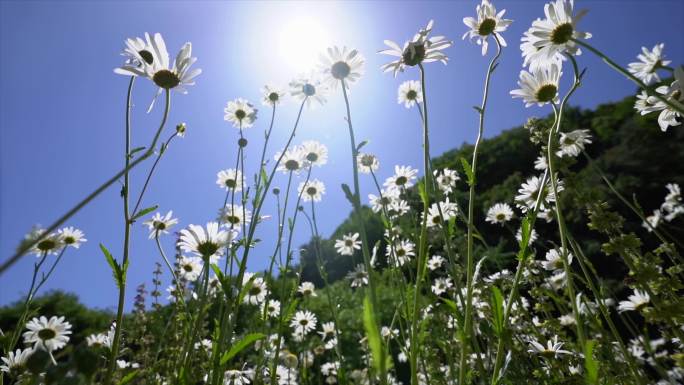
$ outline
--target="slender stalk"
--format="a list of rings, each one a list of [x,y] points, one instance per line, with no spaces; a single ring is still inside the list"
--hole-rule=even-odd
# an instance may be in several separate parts
[[[8,345],[7,344],[4,351],[8,352],[12,351],[14,347],[17,343],[20,337],[23,326],[25,323],[28,316],[30,305],[37,291],[36,286],[37,279],[39,270],[44,263],[47,257],[47,251],[43,251],[39,261],[35,263],[30,287],[23,305],[23,310],[19,318]],[[63,253],[64,249],[60,252]]]
[[[555,168],[555,145],[557,141],[557,135],[560,130],[560,124],[562,120],[562,109],[558,114],[556,129],[552,129],[549,135],[547,147],[547,162],[553,194],[555,198],[555,203],[554,208],[558,225],[559,236],[561,241],[561,247],[560,252],[564,270],[566,277],[566,288],[572,307],[574,317],[576,322],[577,334],[581,346],[585,346],[585,341],[582,318],[575,299],[575,293],[571,270],[568,261],[568,255],[569,249],[567,243],[567,230],[562,211],[560,199],[559,195],[557,170]],[[541,185],[539,189],[544,189],[546,185]]]
[[[433,186],[432,177],[432,173],[430,167],[429,132],[425,75],[425,71],[422,63],[419,63],[420,74],[421,78],[421,88],[423,99],[421,116],[423,125],[423,156],[425,196],[423,198],[423,206],[422,221],[419,242],[417,265],[416,280],[414,292],[412,318],[411,316],[410,343],[410,355],[411,383],[415,385],[418,384],[418,345],[417,341],[419,308],[419,296],[423,279],[426,271],[427,251],[428,246],[427,241],[427,214],[429,209]]]
[[[135,161],[130,164],[129,150],[126,154],[126,166],[122,172],[124,176],[124,212],[126,221],[123,257],[121,266],[127,266],[129,257],[128,253],[130,225],[130,219],[128,211],[128,173],[131,168],[154,153],[154,148],[163,129],[167,120],[170,108],[170,90],[167,89],[165,93],[165,107],[162,120],[159,128],[151,144],[146,153]],[[119,297],[117,309],[116,326],[107,373],[105,377],[105,384],[110,384],[112,379],[120,346],[121,335],[125,297],[125,290],[126,284],[125,279],[122,279],[119,288]],[[127,99],[126,126],[126,132],[130,130],[131,90],[133,82],[131,82]],[[127,141],[126,148],[129,149],[130,145],[129,140],[131,135],[127,135]],[[103,185],[102,191],[108,186]]]
[[[146,191],[152,176],[160,160],[173,139],[178,135],[178,131],[173,133],[166,142],[164,142],[155,160],[146,177],[146,179],[140,192],[137,199],[133,209],[131,212],[134,217],[137,213],[139,208],[142,201],[143,196]]]
[[[168,117],[168,110],[170,106],[170,91],[166,89],[167,99],[167,106],[165,110],[163,119],[147,151],[142,155],[97,188],[49,226],[45,231],[45,235],[51,233],[73,216],[100,194],[116,182],[127,173],[152,155],[157,142]],[[20,248],[13,255],[0,265],[0,276],[23,256],[36,244],[42,240],[44,236],[22,244]]]
[[[352,160],[352,164],[354,188],[353,202],[352,203],[357,223],[359,227],[362,240],[362,252],[366,269],[369,275],[369,296],[373,309],[377,309],[377,298],[375,288],[372,277],[372,267],[370,263],[370,253],[365,225],[361,209],[357,159],[358,157],[358,151],[356,146],[351,116],[349,99],[347,94],[345,81],[340,79],[345,104],[347,117],[346,118],[350,137],[350,141]],[[385,348],[381,349],[381,356],[379,365],[380,371],[380,380],[383,385],[387,382],[385,359]],[[380,326],[376,325],[379,331]]]
[[[461,334],[461,351],[459,369],[459,384],[466,384],[466,367],[468,352],[471,342],[473,310],[472,308],[473,286],[474,263],[473,246],[474,212],[476,176],[478,153],[484,130],[484,119],[489,93],[489,88],[491,77],[502,51],[500,42],[496,36],[494,36],[497,46],[497,52],[490,62],[486,74],[482,102],[478,111],[479,115],[479,120],[478,135],[474,146],[471,165],[472,179],[469,183],[468,218],[466,247],[467,251],[466,274],[466,290],[465,317]]]
[[[621,66],[616,63],[603,53],[585,42],[585,41],[573,38],[572,41],[587,49],[598,56],[607,64],[615,70],[634,82],[642,89],[646,91],[649,95],[655,97],[680,114],[684,115],[684,107],[677,101],[669,99],[658,93],[653,91],[645,84],[643,82]]]

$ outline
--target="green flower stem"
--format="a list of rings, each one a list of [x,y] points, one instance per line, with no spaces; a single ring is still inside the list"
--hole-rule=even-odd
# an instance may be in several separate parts
[[[129,85],[126,113],[126,127],[127,137],[125,160],[126,158],[126,167],[122,171],[109,181],[104,184],[59,220],[53,225],[55,228],[60,225],[84,206],[91,200],[119,178],[124,175],[124,194],[125,235],[122,266],[128,265],[128,254],[130,226],[130,219],[128,209],[128,174],[131,169],[154,153],[154,149],[167,120],[170,108],[170,90],[165,90],[165,107],[161,123],[154,137],[152,142],[145,153],[141,157],[130,163],[129,144],[130,135],[129,132],[130,126],[131,93],[134,79],[132,79]],[[126,283],[124,278],[119,288],[119,296],[115,331],[108,368],[105,378],[105,384],[110,384],[112,379],[120,346],[121,335],[125,297],[125,291]]]
[[[678,101],[670,100],[658,93],[653,91],[645,84],[643,82],[628,71],[616,63],[603,53],[597,49],[582,40],[572,38],[572,41],[587,49],[598,56],[607,64],[615,70],[634,82],[642,89],[646,91],[649,95],[655,97],[680,114],[684,116],[684,107]]]
[[[582,347],[586,346],[582,319],[576,303],[574,286],[572,276],[572,272],[569,265],[568,258],[569,249],[567,243],[567,238],[568,234],[562,211],[561,200],[558,191],[557,171],[555,168],[555,161],[556,155],[554,150],[557,142],[557,136],[560,132],[564,109],[568,98],[576,89],[581,83],[581,76],[576,61],[573,56],[567,55],[573,65],[574,75],[574,83],[557,112],[556,126],[550,130],[547,146],[547,161],[551,184],[555,200],[555,210],[561,244],[561,258],[566,277],[567,292],[571,303],[574,317],[576,322],[577,336]],[[557,108],[553,103],[554,113]],[[541,189],[545,188],[545,185],[541,185]]]
[[[320,246],[320,236],[318,230],[315,211],[315,203],[313,199],[311,199],[312,227],[316,251],[316,255],[318,264],[319,272],[324,282],[326,288],[325,292],[335,326],[335,337],[338,342],[335,346],[335,351],[337,358],[340,363],[344,363],[344,358],[341,353],[339,345],[341,341],[339,330],[340,325],[336,305],[339,301],[334,301],[330,292],[332,290],[328,280],[328,275],[324,268],[321,249]],[[346,378],[343,365],[340,365],[338,372],[338,383],[346,383]],[[370,275],[370,271],[366,273]]]
[[[54,231],[104,191],[132,169],[152,155],[153,155],[156,144],[168,117],[168,111],[170,107],[170,99],[169,90],[166,90],[166,95],[167,103],[163,118],[159,128],[146,152],[97,188],[97,189],[87,196],[66,213],[49,226],[44,233],[46,235]],[[15,254],[0,265],[0,276],[10,267],[15,263],[36,244],[42,240],[41,237],[22,244],[15,253]]]
[[[422,63],[419,63],[423,101],[422,105],[423,141],[424,184],[425,192],[423,199],[423,208],[421,230],[419,240],[416,279],[413,302],[413,309],[411,318],[410,341],[410,354],[409,360],[411,372],[411,384],[418,385],[418,348],[417,337],[418,339],[419,296],[423,279],[426,274],[427,252],[428,248],[427,239],[427,216],[430,204],[430,198],[432,194],[433,181],[430,166],[429,135],[429,127],[427,109],[427,102],[425,76],[425,71]]]
[[[269,128],[266,132],[264,138],[265,138],[261,156],[259,164],[259,168],[257,177],[256,190],[258,194],[261,185],[262,179],[262,170],[265,166],[264,162],[268,144],[273,128],[276,110],[276,105],[274,102],[273,106]]]
[[[294,210],[294,214],[289,229],[287,246],[285,250],[286,259],[285,268],[281,270],[281,274],[286,275],[290,267],[291,257],[292,256],[291,247],[296,221],[298,216],[302,193],[304,192],[304,188],[298,194]],[[285,315],[282,310],[286,308],[285,303],[291,299],[285,296],[281,302],[281,314],[279,318],[276,345],[274,346],[280,346],[282,341],[283,333],[282,323],[288,320],[284,320]],[[277,348],[271,369],[271,383],[276,383],[276,370],[280,352]],[[285,293],[287,280],[285,276],[282,280],[281,292]],[[312,167],[309,165],[304,185],[308,182],[310,178]],[[285,210],[283,213],[283,218],[287,217]]]
[[[561,242],[561,259],[563,263],[563,267],[566,277],[566,290],[571,303],[577,329],[577,335],[581,346],[585,346],[585,341],[582,318],[577,306],[575,299],[575,293],[571,270],[568,261],[567,231],[562,211],[560,200],[558,193],[558,179],[554,164],[555,152],[554,152],[557,135],[558,134],[562,117],[562,111],[559,110],[557,128],[551,131],[549,137],[548,146],[547,160],[553,194],[556,198],[554,208],[558,225],[558,229]],[[542,189],[546,187],[543,184]]]
[[[479,147],[484,131],[484,119],[488,99],[491,76],[497,64],[497,62],[502,52],[500,43],[497,37],[494,36],[497,46],[497,52],[490,62],[485,79],[484,89],[482,102],[478,111],[479,115],[479,120],[478,135],[474,146],[471,167],[473,177],[469,184],[468,217],[467,235],[466,290],[465,317],[461,332],[461,351],[459,369],[459,385],[466,385],[466,368],[468,352],[471,342],[473,315],[472,303],[473,295],[473,280],[474,266],[473,243],[474,213],[475,188],[476,182],[477,159]]]
[[[586,257],[581,249],[574,239],[570,238],[569,241],[571,247],[577,256],[578,262],[585,277],[588,286],[596,299],[599,309],[611,332],[615,341],[617,342],[622,353],[626,360],[631,373],[633,376],[637,384],[644,384],[643,377],[637,368],[632,355],[628,352],[620,335],[614,323],[613,322],[609,312],[604,303],[603,298],[596,287],[588,269],[585,263]]]
[[[153,164],[148,173],[145,181],[134,206],[134,208],[131,212],[133,216],[137,213],[142,200],[143,196],[146,191],[152,176],[163,155],[173,139],[178,135],[178,132],[174,132],[167,141],[163,143],[161,148]]]
[[[14,347],[17,343],[20,337],[22,329],[27,319],[31,303],[38,289],[36,287],[38,272],[46,260],[47,256],[47,251],[43,251],[41,256],[38,262],[34,263],[34,267],[32,279],[30,287],[23,305],[23,310],[16,324],[15,330],[13,332],[11,337],[8,341],[8,343],[5,347],[5,352],[9,352],[13,351]],[[60,252],[60,257],[64,252],[65,248]]]
[[[160,253],[173,278],[174,282],[177,286],[180,285],[180,281],[178,278],[174,268],[173,268],[164,251],[159,239],[159,231],[157,231],[155,235],[155,242]],[[180,295],[178,299],[181,304],[183,308],[187,313],[187,308],[185,302],[184,296]]]
[[[359,227],[362,240],[362,252],[366,269],[369,274],[369,294],[371,305],[373,309],[378,309],[376,292],[374,283],[371,275],[372,267],[370,263],[370,254],[366,230],[363,216],[361,210],[357,157],[358,159],[358,151],[356,146],[351,116],[349,99],[347,94],[345,80],[340,80],[341,86],[345,103],[350,141],[352,160],[353,179],[354,183],[353,208],[357,223]],[[385,359],[387,353],[383,347],[381,354],[379,365],[380,371],[380,380],[382,385],[387,384],[386,367]],[[376,325],[379,331],[380,327]]]

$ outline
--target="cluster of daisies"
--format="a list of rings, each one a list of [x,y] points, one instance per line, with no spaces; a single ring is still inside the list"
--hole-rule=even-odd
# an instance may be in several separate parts
[[[670,183],[665,186],[668,192],[660,208],[654,210],[652,214],[648,216],[643,224],[644,227],[650,232],[660,225],[663,221],[670,222],[680,215],[684,214],[684,202],[682,201],[681,192],[679,185],[675,183]]]

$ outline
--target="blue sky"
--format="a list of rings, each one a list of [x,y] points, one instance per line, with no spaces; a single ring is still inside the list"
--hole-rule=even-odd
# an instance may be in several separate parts
[[[123,165],[125,93],[128,79],[111,71],[120,64],[124,38],[161,31],[172,56],[186,40],[192,42],[197,67],[204,69],[187,96],[174,93],[166,138],[178,121],[188,123],[187,137],[174,142],[161,162],[142,206],[159,205],[162,212],[172,209],[181,222],[176,230],[193,223],[202,224],[214,219],[224,194],[215,184],[216,172],[235,163],[237,131],[222,119],[225,102],[241,96],[258,104],[263,83],[285,84],[299,73],[308,70],[316,50],[332,44],[355,47],[366,57],[366,74],[350,91],[352,114],[358,140],[369,140],[366,150],[377,154],[381,162],[380,178],[390,176],[394,164],[421,166],[421,133],[417,114],[396,103],[396,88],[402,81],[419,77],[414,68],[395,78],[378,70],[389,59],[376,54],[385,39],[405,41],[430,19],[435,19],[434,34],[445,35],[456,42],[448,51],[450,65],[430,64],[426,67],[433,156],[475,139],[478,118],[471,106],[480,104],[485,70],[489,57],[481,57],[479,46],[463,40],[463,17],[474,15],[476,1],[438,2],[322,2],[311,3],[239,2],[9,2],[0,2],[0,149],[0,260],[6,260],[33,224],[48,225]],[[641,47],[664,42],[666,55],[677,64],[684,58],[684,34],[681,28],[684,2],[674,1],[579,1],[577,7],[590,9],[579,29],[593,33],[591,43],[625,65],[634,59]],[[97,245],[102,242],[120,259],[122,240],[122,210],[118,186],[112,187],[67,223],[84,230],[89,241],[78,250],[69,250],[43,291],[58,288],[77,293],[87,305],[114,309],[118,295],[108,267]],[[351,211],[338,185],[351,182],[350,157],[342,97],[339,89],[321,109],[305,110],[295,143],[314,138],[329,146],[330,163],[313,174],[327,184],[327,193],[317,210],[320,231],[327,236]],[[528,116],[547,114],[548,110],[525,108],[520,101],[511,99],[508,92],[515,88],[522,62],[518,40],[534,19],[543,16],[543,1],[497,1],[495,5],[515,21],[504,35],[509,44],[494,75],[485,130],[488,137],[524,122]],[[636,87],[587,52],[579,58],[579,65],[588,67],[585,81],[571,103],[588,108],[634,93]],[[131,306],[136,285],[144,281],[150,290],[151,273],[160,258],[140,221],[133,226],[127,305]],[[144,114],[155,88],[141,80],[134,90],[133,146],[146,145],[157,126],[162,109]],[[0,277],[0,305],[16,300],[27,291],[35,257],[27,256]],[[294,121],[297,105],[291,100],[278,109],[269,155],[283,145]],[[266,246],[251,254],[249,270],[265,269],[275,236],[275,220],[264,223],[258,235]],[[258,122],[244,133],[250,141],[247,164],[253,164],[271,111],[261,106]],[[137,192],[150,164],[146,163],[132,173],[132,188]],[[303,221],[295,232],[295,246],[311,237]],[[362,195],[372,192],[370,179],[362,179]],[[173,239],[165,238],[166,251],[172,253]],[[267,204],[263,213],[276,215],[273,206]],[[284,189],[284,175],[274,182]]]

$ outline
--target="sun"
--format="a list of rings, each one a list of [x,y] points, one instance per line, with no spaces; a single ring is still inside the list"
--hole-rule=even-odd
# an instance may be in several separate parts
[[[323,53],[331,44],[330,38],[325,28],[312,17],[293,18],[285,25],[278,35],[277,50],[282,62],[287,65],[289,70],[296,73],[305,72],[314,69],[319,60],[319,55]]]

